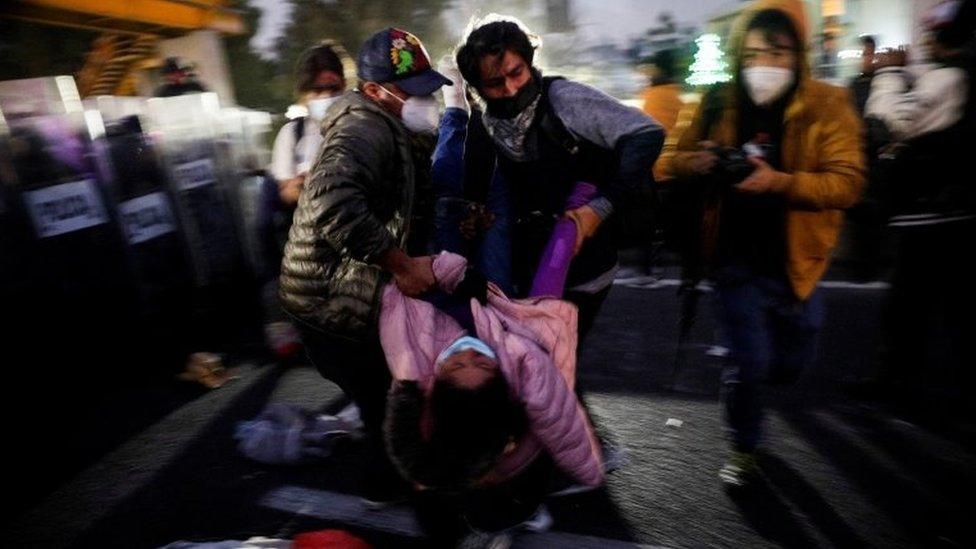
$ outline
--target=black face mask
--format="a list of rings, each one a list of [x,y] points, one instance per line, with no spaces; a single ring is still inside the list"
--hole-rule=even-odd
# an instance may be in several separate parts
[[[533,69],[532,76],[529,80],[514,96],[495,99],[485,99],[488,113],[495,118],[504,119],[509,119],[513,118],[526,109],[536,99],[540,92],[538,73]]]

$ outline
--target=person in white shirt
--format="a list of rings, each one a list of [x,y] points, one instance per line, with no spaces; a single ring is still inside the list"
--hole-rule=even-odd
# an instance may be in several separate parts
[[[344,48],[333,41],[323,41],[305,51],[299,60],[296,71],[297,106],[292,107],[302,113],[283,126],[275,139],[269,171],[271,177],[266,180],[262,189],[261,205],[258,222],[262,249],[270,269],[263,274],[266,305],[266,339],[269,347],[279,359],[286,360],[296,355],[301,345],[295,326],[287,321],[277,302],[277,280],[280,273],[281,256],[292,224],[292,219],[300,194],[323,140],[320,130],[320,125],[328,109],[343,93],[347,87],[345,66],[353,66]]]
[[[348,63],[348,56],[342,46],[328,39],[304,51],[298,63],[296,89],[298,96],[298,104],[305,107],[307,115],[298,117],[290,121],[281,128],[274,142],[270,172],[277,181],[282,204],[292,208],[296,205],[303,184],[321,143],[320,123],[329,107],[347,88],[344,66]]]

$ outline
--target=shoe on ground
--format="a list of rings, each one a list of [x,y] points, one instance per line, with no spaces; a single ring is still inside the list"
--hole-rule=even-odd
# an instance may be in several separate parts
[[[755,453],[741,452],[734,452],[730,459],[719,471],[719,477],[726,486],[732,488],[739,488],[747,486],[755,480],[759,475],[760,471],[757,458]]]

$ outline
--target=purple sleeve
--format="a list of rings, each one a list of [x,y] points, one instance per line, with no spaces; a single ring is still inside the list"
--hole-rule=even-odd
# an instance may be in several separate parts
[[[541,256],[531,288],[528,295],[532,297],[547,296],[560,298],[563,294],[568,271],[572,261],[577,234],[577,230],[574,222],[567,218],[561,218],[556,222],[551,236]],[[579,181],[567,201],[566,210],[577,208],[587,204],[597,196],[598,190],[594,185]]]

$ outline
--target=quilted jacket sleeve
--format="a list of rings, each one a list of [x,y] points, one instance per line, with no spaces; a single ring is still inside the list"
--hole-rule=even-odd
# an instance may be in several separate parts
[[[327,129],[325,143],[312,175],[300,197],[299,214],[311,216],[319,235],[335,249],[359,261],[374,263],[396,243],[393,236],[371,210],[370,205],[380,191],[379,180],[391,173],[389,164],[394,156],[394,136],[382,119],[367,113],[351,113],[344,122]]]
[[[602,457],[586,412],[580,404],[574,392],[570,389],[545,352],[538,348],[529,348],[522,357],[519,369],[519,396],[524,404],[532,432],[560,468],[579,482],[593,486],[601,484],[603,480]]]

